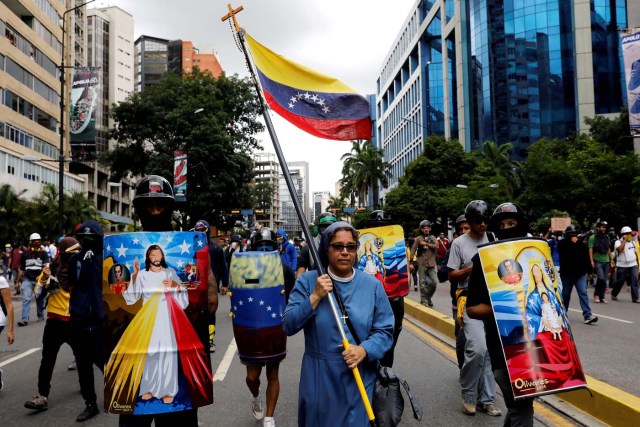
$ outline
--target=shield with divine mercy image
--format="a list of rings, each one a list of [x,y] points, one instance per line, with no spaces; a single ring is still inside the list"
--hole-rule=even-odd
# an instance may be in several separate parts
[[[102,290],[105,315],[105,352],[108,360],[104,372],[104,396],[105,412],[140,415],[182,411],[210,404],[213,400],[212,375],[208,344],[207,294],[209,263],[207,237],[204,233],[184,232],[143,232],[106,236],[104,242],[103,286]]]
[[[484,275],[488,288],[513,392],[516,399],[566,391],[588,386],[575,345],[569,322],[563,307],[561,298],[562,286],[559,275],[553,265],[549,245],[542,239],[524,238],[490,243],[479,247],[478,251]]]

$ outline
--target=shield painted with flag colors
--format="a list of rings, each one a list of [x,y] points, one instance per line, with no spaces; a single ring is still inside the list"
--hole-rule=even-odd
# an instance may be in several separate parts
[[[237,344],[240,359],[249,363],[281,361],[286,355],[286,337],[282,324],[282,319],[286,305],[284,282],[284,277],[280,255],[276,250],[272,252],[235,252],[230,263],[229,272],[229,286],[231,306],[231,314],[235,339]]]
[[[406,296],[409,292],[407,257],[402,226],[396,225],[391,225],[359,230],[359,243],[357,267],[362,271],[372,275],[382,282],[386,293],[389,298],[401,297]]]
[[[210,404],[213,400],[211,361],[208,350],[208,303],[207,298],[209,263],[207,237],[204,233],[184,232],[146,232],[105,236],[104,244],[103,285],[102,289],[105,311],[105,349],[108,361],[104,371],[104,396],[105,412],[140,415],[183,411]]]
[[[587,386],[586,381],[568,320],[562,304],[562,286],[559,275],[553,265],[549,246],[545,240],[526,238],[486,244],[480,247],[478,251],[484,275],[488,288],[513,392],[516,399],[566,391]]]
[[[317,72],[287,59],[260,44],[246,33],[246,39],[253,59],[266,101],[274,111],[299,128],[317,137],[336,140],[372,139],[372,126],[370,104],[367,99],[342,82],[334,78]]]

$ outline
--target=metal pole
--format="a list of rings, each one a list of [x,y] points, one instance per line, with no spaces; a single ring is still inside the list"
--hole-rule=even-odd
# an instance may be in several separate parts
[[[302,225],[304,235],[308,243],[310,253],[314,261],[315,267],[319,275],[325,274],[324,269],[320,262],[318,251],[311,236],[308,225],[306,221],[290,174],[274,128],[269,115],[263,98],[261,94],[261,90],[246,48],[244,37],[242,31],[236,33],[241,41],[242,49],[254,83],[263,114],[264,119],[280,164],[287,187],[292,199],[299,220]],[[351,369],[359,389],[361,397],[371,425],[375,425],[375,419],[371,405],[358,368]],[[330,292],[327,297],[335,322],[340,333],[342,342],[345,350],[349,349],[350,345],[345,333],[337,307],[334,294]]]
[[[62,19],[62,38],[60,72],[60,110],[59,131],[60,135],[59,142],[59,160],[58,203],[58,237],[63,236],[64,208],[64,159],[64,136],[65,130],[64,125],[65,121],[65,74],[66,70],[65,61],[66,29],[66,24],[67,14],[95,1],[91,0],[64,11]]]

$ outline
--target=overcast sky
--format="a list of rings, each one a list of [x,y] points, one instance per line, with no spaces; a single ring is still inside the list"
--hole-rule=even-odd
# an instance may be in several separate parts
[[[244,10],[237,15],[238,23],[258,41],[283,56],[341,80],[363,94],[375,94],[375,84],[384,60],[416,0],[239,0],[235,3],[230,0],[98,0],[89,7],[118,6],[132,14],[135,22],[135,36],[148,35],[169,39],[191,40],[201,53],[216,52],[227,75],[248,76],[242,53],[236,47],[228,22],[222,23],[220,18],[228,12],[227,5],[231,1],[233,7],[243,6]],[[341,156],[350,150],[350,142],[331,141],[311,136],[272,113],[271,117],[287,161],[308,161],[310,165],[310,191],[329,191],[333,194],[336,181],[341,177]],[[268,135],[266,131],[261,140],[265,151],[274,152]]]

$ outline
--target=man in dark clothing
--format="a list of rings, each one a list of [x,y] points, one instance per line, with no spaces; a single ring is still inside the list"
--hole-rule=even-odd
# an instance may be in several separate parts
[[[103,339],[103,332],[102,328],[103,316],[102,287],[103,253],[103,245],[104,233],[101,226],[95,221],[90,220],[83,223],[75,234],[82,248],[81,252],[72,256],[69,263],[70,311],[71,329],[76,345],[75,357],[82,395],[85,401],[86,409],[77,417],[76,421],[86,421],[99,413],[95,388],[93,367],[94,363],[102,372],[104,368]]]
[[[140,218],[143,231],[173,231],[171,221],[174,205],[173,189],[170,184],[165,178],[151,174],[138,182],[133,202],[135,210]],[[159,414],[141,415],[119,415],[119,427],[149,427],[155,420],[155,426],[160,427],[198,427],[197,408],[186,410]],[[216,279],[211,269],[208,274],[208,314],[196,314],[210,316],[216,313],[218,303],[218,291]],[[208,339],[208,330],[195,330],[204,344]]]
[[[590,260],[592,266],[597,276],[596,287],[594,294],[594,302],[599,303],[607,303],[605,296],[609,267],[613,268],[615,265],[611,249],[611,243],[606,233],[606,229],[608,224],[606,221],[601,221],[596,224],[596,230],[595,234],[589,237],[588,244]]]
[[[483,320],[485,328],[487,346],[495,379],[502,392],[508,411],[505,418],[504,426],[533,427],[533,397],[527,397],[515,400],[512,389],[494,314],[487,285],[479,256],[476,254],[472,259],[472,267],[469,279],[466,307],[468,317]],[[503,203],[496,208],[490,222],[491,229],[499,240],[503,240],[520,237],[526,237],[527,231],[524,214],[520,208],[511,203]]]
[[[570,225],[565,229],[564,238],[558,242],[558,249],[559,261],[562,266],[560,273],[563,288],[562,295],[563,303],[566,313],[569,309],[569,304],[573,287],[575,286],[578,294],[585,324],[597,323],[598,317],[593,315],[589,305],[587,286],[587,274],[592,274],[592,267],[590,261],[588,249],[584,243],[578,240],[578,230],[574,225]]]

